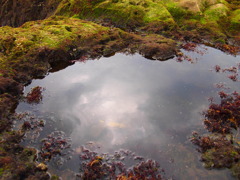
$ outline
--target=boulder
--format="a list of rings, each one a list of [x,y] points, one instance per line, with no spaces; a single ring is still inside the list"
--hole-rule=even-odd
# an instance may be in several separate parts
[[[235,29],[240,29],[240,9],[238,9],[234,11],[231,16],[231,27]]]
[[[217,21],[224,17],[226,17],[228,15],[229,9],[227,6],[221,3],[219,3],[211,6],[207,9],[206,10],[204,13],[205,18],[212,21]]]
[[[180,7],[184,7],[183,8],[193,12],[195,13],[197,12],[201,12],[201,11],[198,0],[180,0],[179,3]]]

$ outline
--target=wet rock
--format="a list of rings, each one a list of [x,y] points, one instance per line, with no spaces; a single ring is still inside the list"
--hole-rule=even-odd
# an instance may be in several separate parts
[[[171,58],[175,55],[176,51],[175,46],[176,46],[174,41],[170,40],[158,35],[150,35],[146,37],[145,37],[139,47],[139,52],[144,56],[149,59],[158,60],[166,60]]]
[[[7,93],[9,93],[13,95],[13,96],[21,94],[23,90],[23,86],[12,79],[3,77],[0,76],[0,94]]]
[[[47,171],[48,168],[47,165],[43,164],[45,163],[41,163],[36,166],[38,170],[43,171]]]

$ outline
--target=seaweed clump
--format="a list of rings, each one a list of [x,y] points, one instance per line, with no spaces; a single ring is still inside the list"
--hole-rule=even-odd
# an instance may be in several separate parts
[[[53,159],[59,164],[57,165],[62,165],[63,163],[63,159],[61,158],[60,157],[69,155],[68,154],[67,151],[71,146],[71,139],[68,137],[66,137],[65,133],[61,131],[54,131],[41,141],[41,149],[39,153],[40,157],[38,158],[40,159],[47,162]]]
[[[198,146],[198,151],[202,153],[201,159],[204,164],[206,168],[227,168],[231,169],[232,173],[235,177],[240,178],[240,146],[238,134],[239,129],[240,125],[240,97],[239,93],[235,92],[228,94],[222,91],[218,93],[221,99],[219,104],[211,102],[209,108],[203,113],[205,118],[204,123],[207,130],[213,134],[201,136],[196,132],[193,132],[193,136],[191,139],[192,143]]]
[[[39,103],[42,99],[43,96],[42,95],[43,90],[45,89],[39,86],[35,86],[37,87],[32,88],[30,92],[27,94],[26,98],[28,103]]]
[[[37,165],[35,161],[37,156],[37,152],[35,149],[31,148],[24,148],[20,145],[19,144],[21,140],[24,135],[24,133],[20,131],[12,131],[10,132],[6,132],[1,134],[0,139],[0,175],[1,179],[14,179],[18,180],[23,179],[41,179],[45,180],[50,179],[50,176],[45,171],[38,168],[37,169]]]
[[[145,179],[143,180],[157,179],[159,180],[166,179],[164,176],[164,171],[157,162],[151,159],[145,160],[142,156],[137,156],[132,152],[128,150],[124,150],[116,151],[113,155],[104,153],[105,154],[98,154],[98,153],[82,147],[82,152],[80,155],[81,164],[80,169],[80,173],[76,176],[83,180],[92,179],[110,179],[125,180],[129,179],[134,180]],[[129,162],[133,165],[129,168]]]
[[[205,113],[204,111],[205,118],[204,123],[207,129],[211,132],[215,132],[223,134],[230,133],[232,129],[237,129],[240,125],[240,95],[236,92],[233,93],[229,95],[222,91],[218,93],[221,99],[221,100],[220,104],[218,104],[212,103],[209,107],[209,108]]]
[[[238,143],[237,145],[234,141],[232,136],[227,137],[223,135],[219,135],[215,134],[211,136],[199,136],[198,133],[194,132],[193,135],[192,141],[194,144],[199,146],[198,151],[202,153],[203,153],[201,160],[203,161],[206,168],[231,168],[235,166],[235,164],[238,164],[240,159],[240,148]]]

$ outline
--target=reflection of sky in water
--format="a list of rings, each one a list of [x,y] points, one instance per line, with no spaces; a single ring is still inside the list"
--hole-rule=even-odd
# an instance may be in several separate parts
[[[75,146],[84,144],[89,141],[94,141],[101,145],[103,149],[108,151],[117,147],[131,148],[141,154],[144,154],[152,158],[158,158],[158,153],[162,147],[167,147],[174,134],[183,134],[183,136],[178,138],[177,143],[184,143],[191,134],[191,130],[195,130],[197,126],[202,128],[202,124],[200,112],[207,107],[208,103],[207,99],[211,96],[216,96],[217,89],[213,87],[213,83],[225,82],[234,90],[238,90],[239,86],[238,82],[233,83],[226,76],[226,74],[220,74],[210,71],[217,63],[225,68],[235,64],[239,61],[239,57],[235,58],[210,48],[210,52],[202,56],[198,55],[199,60],[195,65],[188,62],[178,63],[174,59],[163,62],[147,60],[139,55],[129,56],[118,54],[109,58],[101,58],[101,60],[89,61],[85,63],[78,63],[63,70],[49,75],[44,80],[35,80],[26,90],[38,85],[46,88],[44,96],[43,103],[33,107],[43,113],[52,113],[57,121],[56,125],[58,129],[65,130],[72,138]],[[29,105],[21,103],[17,111],[22,111],[27,108],[34,108]],[[150,153],[148,149],[152,149]]]

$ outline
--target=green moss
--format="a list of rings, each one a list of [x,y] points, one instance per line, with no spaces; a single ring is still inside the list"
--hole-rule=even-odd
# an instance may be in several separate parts
[[[24,72],[25,78],[30,78],[32,76],[38,75],[47,71],[48,66],[46,65],[48,60],[44,59],[41,61],[36,61],[35,58],[39,58],[38,54],[41,52],[48,54],[43,54],[46,58],[50,52],[61,52],[63,56],[59,56],[59,60],[67,56],[68,59],[75,58],[75,56],[79,56],[79,52],[93,50],[98,55],[99,50],[94,49],[92,44],[104,52],[113,52],[121,48],[128,46],[125,38],[130,38],[141,39],[141,37],[134,36],[119,29],[113,29],[101,26],[95,23],[74,18],[70,18],[61,16],[54,16],[44,20],[28,22],[21,26],[22,27],[14,28],[6,27],[0,28],[0,34],[3,34],[0,38],[0,44],[3,48],[1,59],[2,63],[0,68],[7,71],[8,76],[14,77],[16,75],[22,76],[18,72]],[[154,16],[145,21],[155,20]],[[104,45],[104,48],[100,47]],[[72,50],[77,48],[77,50]],[[165,9],[162,5],[163,9]],[[150,15],[146,16],[150,17]]]
[[[156,21],[163,21],[165,20],[169,22],[174,22],[171,15],[168,11],[160,2],[156,2],[151,0],[142,0],[144,1],[136,0],[130,0],[115,1],[115,3],[112,3],[112,0],[108,0],[99,4],[94,10],[99,13],[103,14],[107,12],[107,14],[111,14],[113,17],[109,16],[113,21],[118,22],[122,22],[126,24],[139,24],[150,23]]]
[[[169,12],[174,19],[174,20],[178,21],[186,17],[189,13],[189,11],[186,11],[188,10],[182,8],[176,3],[169,1],[168,0],[165,4],[166,7]]]
[[[230,21],[231,25],[231,29],[234,29],[239,31],[240,27],[240,9],[236,9],[238,10],[233,11],[231,15],[231,20]]]
[[[166,21],[174,23],[174,19],[173,21],[171,14],[169,12],[162,4],[158,3],[151,3],[153,2],[149,3],[149,11],[145,14],[144,18],[144,22],[147,23],[157,21],[161,21],[166,20]]]
[[[227,15],[229,11],[228,7],[223,4],[218,4],[211,6],[207,9],[206,10],[204,13],[204,16],[207,20],[212,21],[218,21],[227,16]]]
[[[54,49],[52,50],[61,49],[67,51],[70,45],[73,45],[76,40],[79,40],[79,36],[83,40],[98,34],[102,32],[107,32],[110,28],[103,27],[93,23],[80,20],[79,19],[62,17],[53,17],[42,21],[28,22],[18,28],[5,27],[1,27],[0,30],[1,37],[0,38],[0,48],[2,49],[1,53],[0,62],[0,69],[6,71],[10,77],[15,74],[13,67],[14,64],[18,64],[18,68],[26,68],[26,63],[20,63],[23,62],[28,62],[30,59],[25,57],[26,55],[43,48]]]
[[[203,0],[192,3],[193,9],[191,9],[191,1],[186,1],[184,5],[184,0],[97,0],[93,1],[85,0],[62,0],[57,9],[54,15],[61,15],[69,17],[92,20],[99,22],[107,20],[107,22],[121,28],[137,28],[152,27],[153,25],[155,29],[157,24],[162,27],[158,32],[164,35],[171,33],[166,31],[176,30],[176,26],[182,29],[192,29],[194,26],[188,27],[189,24],[185,24],[186,21],[196,20],[195,24],[199,24],[198,27],[201,27],[201,30],[195,29],[193,31],[202,32],[203,28],[211,33],[206,32],[202,33],[208,35],[202,38],[210,37],[215,41],[224,42],[226,37],[229,25],[228,18],[233,5],[233,1],[219,0]],[[231,29],[236,31],[239,27],[239,11],[237,11],[231,15]],[[53,39],[49,39],[49,43],[53,44],[54,47],[60,45]],[[59,31],[52,30],[53,33],[62,35]],[[198,12],[196,8],[199,8]]]
[[[96,1],[78,0],[63,0],[60,4],[55,14],[58,14],[66,16],[71,16],[77,18],[87,18],[102,19],[106,18],[111,19],[111,21],[119,25],[123,26],[130,25],[134,26],[155,21],[160,21],[167,20],[169,24],[170,22],[174,22],[171,15],[168,11],[160,1],[148,0],[100,0]]]
[[[83,18],[87,16],[91,16],[92,14],[93,7],[97,4],[103,1],[104,0],[96,0],[92,1],[86,0],[62,0],[57,9],[55,12],[55,15],[61,15],[69,17],[75,16],[73,17],[78,18]]]
[[[145,7],[142,6],[140,0],[139,2],[135,1],[126,1],[128,0],[120,1],[116,1],[112,2],[112,0],[107,0],[99,4],[94,8],[94,12],[96,16],[106,18],[110,18],[111,20],[112,21],[118,24],[120,24],[124,26],[128,24],[138,25],[143,23],[143,19],[145,12]]]
[[[96,26],[96,25],[92,23],[88,23],[72,18],[64,18],[60,17],[59,19],[48,19],[44,21],[40,21],[39,23],[34,23],[30,22],[25,24],[19,29],[21,33],[21,36],[29,41],[34,40],[34,43],[38,45],[39,46],[47,46],[51,48],[56,48],[60,47],[64,40],[73,40],[77,37],[77,33],[81,34],[82,37],[85,37],[94,33],[99,30],[100,26]],[[20,41],[20,45],[24,46],[29,45],[30,42],[23,44],[19,38],[19,35],[18,37],[18,41]],[[33,33],[27,34],[27,33],[31,28],[32,32]]]

